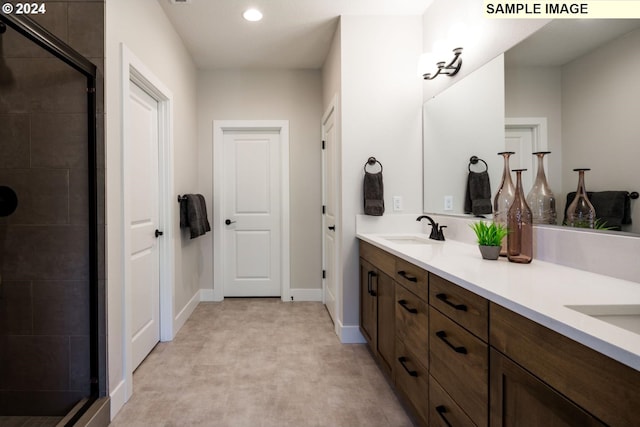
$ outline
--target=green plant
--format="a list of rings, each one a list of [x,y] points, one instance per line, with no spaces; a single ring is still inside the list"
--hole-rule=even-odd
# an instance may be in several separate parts
[[[483,221],[482,221],[469,225],[474,230],[479,245],[484,246],[501,246],[501,242],[508,232],[505,226],[491,222],[490,224]]]

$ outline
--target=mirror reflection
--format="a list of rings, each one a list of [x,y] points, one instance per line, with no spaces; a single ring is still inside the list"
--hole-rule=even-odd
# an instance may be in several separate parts
[[[588,168],[584,175],[584,183],[594,202],[595,216],[608,221],[604,226],[618,225],[623,232],[640,233],[640,201],[622,197],[627,194],[640,191],[640,127],[638,123],[640,108],[640,83],[637,78],[640,73],[640,20],[555,20],[504,54],[504,116],[499,125],[503,132],[496,142],[486,141],[487,146],[479,147],[480,142],[475,136],[477,129],[468,128],[466,136],[455,130],[459,152],[476,154],[485,149],[491,175],[492,197],[496,195],[502,170],[502,158],[496,154],[500,151],[516,151],[510,160],[510,169],[527,168],[529,174],[522,181],[527,194],[534,184],[537,159],[532,153],[538,151],[551,151],[544,158],[543,164],[548,183],[556,199],[557,223],[563,224],[568,194],[577,191],[579,173],[573,169]],[[440,97],[445,97],[458,83],[425,104],[425,185],[424,211],[433,213],[464,214],[462,206],[454,204],[454,211],[444,211],[443,194],[433,196],[427,177],[433,179],[429,172],[438,160],[440,170],[448,169],[450,173],[441,175],[441,181],[457,181],[451,175],[465,175],[467,158],[461,155],[431,160],[428,154],[438,142],[438,135],[449,132],[446,128],[435,130],[426,128],[435,125],[430,118],[430,103]],[[445,192],[456,192],[458,198],[465,195],[465,177],[459,182],[454,182]],[[468,119],[455,110],[450,110],[460,128]]]

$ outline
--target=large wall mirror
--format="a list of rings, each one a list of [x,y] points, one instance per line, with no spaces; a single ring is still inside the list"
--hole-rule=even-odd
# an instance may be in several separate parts
[[[530,191],[537,162],[532,151],[552,151],[545,159],[546,174],[557,201],[558,224],[562,224],[567,194],[576,190],[578,176],[573,168],[591,168],[586,174],[587,191],[613,191],[640,192],[640,33],[640,20],[555,20],[504,54],[503,73],[494,72],[496,59],[424,104],[424,211],[430,213],[464,215],[463,202],[465,193],[469,156],[475,155],[484,159],[489,168],[492,199],[498,187],[502,170],[502,158],[496,154],[500,151],[517,151],[511,159],[511,168],[528,168],[530,173],[523,178],[524,193]],[[640,233],[640,200],[630,200],[631,224],[623,225],[622,232]],[[477,92],[482,92],[478,85],[493,85],[496,74],[502,80],[495,92],[504,97],[479,98]],[[502,116],[484,119],[482,124],[476,119],[487,110],[502,110]],[[468,108],[460,108],[464,100],[477,99],[479,103]],[[496,132],[498,127],[500,135],[484,138],[483,134]],[[468,79],[470,87],[459,93]],[[453,204],[444,201],[452,196]]]

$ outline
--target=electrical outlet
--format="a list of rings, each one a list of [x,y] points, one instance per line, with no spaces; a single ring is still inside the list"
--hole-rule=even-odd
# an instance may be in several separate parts
[[[402,201],[402,197],[400,196],[394,196],[393,199],[393,210],[396,211],[401,211],[403,210]]]
[[[444,210],[447,211],[452,211],[453,209],[453,196],[449,195],[445,196],[444,197]]]

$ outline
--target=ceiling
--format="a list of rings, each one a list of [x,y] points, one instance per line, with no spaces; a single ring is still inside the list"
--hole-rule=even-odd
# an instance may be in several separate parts
[[[433,0],[193,0],[185,4],[174,4],[169,0],[157,0],[185,44],[198,68],[203,69],[274,68],[297,69],[317,69],[321,67],[328,52],[340,15],[422,15]],[[241,15],[248,7],[255,7],[262,11],[265,19],[256,23],[246,22]]]
[[[505,57],[505,63],[510,66],[561,66],[635,29],[640,27],[640,19],[579,19],[575,20],[569,19],[559,19],[551,22],[510,50]]]

